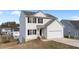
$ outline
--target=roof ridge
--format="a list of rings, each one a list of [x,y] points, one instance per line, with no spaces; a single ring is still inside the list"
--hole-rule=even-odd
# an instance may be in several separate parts
[[[73,20],[63,19],[60,21],[79,21],[79,20]]]
[[[41,11],[34,12],[30,11],[21,11],[23,12],[27,15],[33,15],[39,12],[41,12],[47,16],[45,17],[55,18],[56,19],[58,18],[48,13],[45,13]]]

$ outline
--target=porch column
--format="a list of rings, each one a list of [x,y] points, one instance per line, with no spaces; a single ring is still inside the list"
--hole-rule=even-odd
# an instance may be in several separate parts
[[[38,28],[37,31],[37,36],[41,37],[40,36],[40,28]]]

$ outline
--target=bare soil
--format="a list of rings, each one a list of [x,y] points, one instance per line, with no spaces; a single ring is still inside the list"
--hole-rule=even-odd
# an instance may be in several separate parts
[[[10,42],[3,44],[1,42],[0,47],[0,48],[5,49],[78,49],[79,47],[76,47],[68,45],[61,43],[53,41],[43,41],[35,39],[36,40],[32,40],[27,42],[23,44],[17,44],[16,40],[15,42]]]

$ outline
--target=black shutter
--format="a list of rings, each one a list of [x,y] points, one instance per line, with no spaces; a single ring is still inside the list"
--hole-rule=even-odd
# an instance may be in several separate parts
[[[30,23],[29,18],[28,16],[28,23]]]

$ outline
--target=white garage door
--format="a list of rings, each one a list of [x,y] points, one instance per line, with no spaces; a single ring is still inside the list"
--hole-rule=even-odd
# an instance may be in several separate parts
[[[56,30],[52,31],[48,31],[47,36],[47,38],[62,38],[63,37],[63,33],[62,30]]]

